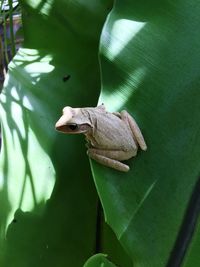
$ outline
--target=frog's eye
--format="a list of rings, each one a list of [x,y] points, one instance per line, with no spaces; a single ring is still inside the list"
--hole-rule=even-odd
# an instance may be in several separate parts
[[[69,129],[73,131],[78,129],[78,125],[74,123],[68,125]]]

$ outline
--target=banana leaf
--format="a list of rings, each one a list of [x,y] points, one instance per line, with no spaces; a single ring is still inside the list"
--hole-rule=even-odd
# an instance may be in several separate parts
[[[102,80],[102,88],[99,103],[103,102],[110,111],[119,111],[125,109],[136,119],[142,131],[148,147],[147,152],[139,152],[137,158],[129,160],[131,170],[125,174],[100,166],[94,162],[92,165],[95,182],[103,207],[106,221],[111,227],[131,259],[134,267],[148,267],[179,266],[183,262],[184,256],[189,257],[184,266],[199,266],[191,262],[198,262],[199,236],[195,228],[198,223],[199,208],[195,210],[189,204],[192,198],[196,195],[194,203],[199,207],[198,188],[198,178],[200,170],[200,139],[199,135],[200,125],[200,107],[199,103],[200,93],[200,31],[198,26],[200,22],[200,4],[195,1],[124,1],[116,0],[113,8],[102,31],[100,46],[100,53]],[[190,253],[186,253],[194,237],[193,244]],[[193,219],[197,224],[193,223]]]
[[[20,49],[9,66],[9,70],[1,97],[1,110],[0,108],[3,141],[0,162],[1,166],[0,185],[0,266],[4,267],[59,266],[82,266],[86,260],[96,252],[96,214],[98,201],[90,170],[83,137],[79,136],[67,138],[55,131],[54,125],[61,114],[64,106],[87,106],[96,105],[100,87],[100,79],[98,57],[98,47],[101,30],[107,14],[113,3],[109,1],[84,1],[21,1],[23,11],[24,47]]]

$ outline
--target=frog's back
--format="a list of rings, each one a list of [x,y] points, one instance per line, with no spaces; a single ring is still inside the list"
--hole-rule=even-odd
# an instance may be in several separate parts
[[[106,112],[106,111],[94,117],[96,126],[95,129],[94,137],[96,141],[99,148],[112,149],[118,149],[127,151],[129,150],[136,149],[137,147],[133,138],[132,134],[128,125],[122,120],[117,116],[109,112]]]

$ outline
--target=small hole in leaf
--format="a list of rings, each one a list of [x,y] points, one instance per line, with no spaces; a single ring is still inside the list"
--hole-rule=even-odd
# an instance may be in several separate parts
[[[69,80],[71,76],[72,75],[65,75],[63,78],[63,82],[65,82]]]

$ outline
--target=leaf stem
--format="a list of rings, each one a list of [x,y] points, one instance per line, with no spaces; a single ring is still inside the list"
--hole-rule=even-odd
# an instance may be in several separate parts
[[[14,56],[16,52],[15,43],[14,33],[13,22],[13,2],[12,0],[8,0],[9,4],[9,20],[10,32],[11,48],[12,53],[12,57]]]
[[[6,18],[5,11],[3,11],[3,24],[4,38],[4,47],[5,61],[6,65],[8,65],[9,61],[8,52],[7,39],[7,35],[6,22]]]
[[[97,212],[96,229],[96,238],[95,249],[95,253],[97,253],[101,252],[102,246],[101,248],[102,243],[102,239],[101,241],[102,235],[102,207],[99,199],[98,198],[97,208]]]

